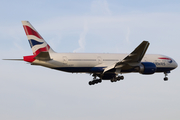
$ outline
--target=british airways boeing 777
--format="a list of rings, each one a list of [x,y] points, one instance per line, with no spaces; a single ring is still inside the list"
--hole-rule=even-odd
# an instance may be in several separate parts
[[[89,85],[93,85],[102,82],[102,80],[111,80],[109,81],[114,82],[125,79],[122,75],[124,73],[128,73],[135,72],[140,73],[144,75],[149,75],[153,74],[157,72],[161,72],[165,74],[164,81],[168,81],[167,74],[171,72],[170,71],[174,69],[178,66],[176,62],[171,58],[163,55],[153,54],[145,54],[147,50],[150,43],[148,41],[144,41],[136,48],[129,54],[110,54],[88,53],[56,53],[46,42],[31,24],[27,21],[22,21],[23,26],[26,34],[33,53],[33,55],[28,56],[24,56],[22,60],[31,63],[31,65],[38,65],[62,71],[73,73],[87,73],[92,75],[94,80],[90,81],[89,80]]]

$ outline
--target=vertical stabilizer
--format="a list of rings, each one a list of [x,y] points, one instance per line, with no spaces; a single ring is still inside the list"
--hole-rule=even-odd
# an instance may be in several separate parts
[[[35,55],[37,55],[42,52],[47,52],[52,53],[54,52],[51,48],[42,37],[30,23],[29,21],[22,21],[23,26],[28,39],[30,45],[33,53]]]

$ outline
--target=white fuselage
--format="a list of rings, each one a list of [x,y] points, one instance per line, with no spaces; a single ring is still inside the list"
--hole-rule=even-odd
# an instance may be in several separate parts
[[[92,72],[94,71],[89,71],[90,69],[95,68],[100,68],[103,69],[109,65],[117,63],[118,61],[122,61],[128,54],[113,54],[107,53],[109,54],[88,53],[51,53],[50,56],[52,60],[48,61],[43,61],[37,60],[33,61],[32,65],[39,65],[47,67],[64,71],[69,72],[87,72],[87,73]],[[163,55],[151,54],[146,54],[143,58],[141,62],[151,62],[155,64],[157,68],[157,71],[155,72],[160,72],[169,71],[177,67],[177,64],[173,59]],[[167,58],[171,59],[171,61],[166,59],[159,59],[161,58]],[[95,73],[96,72],[101,72],[101,70],[97,71],[95,69]],[[123,71],[122,72],[123,74]]]

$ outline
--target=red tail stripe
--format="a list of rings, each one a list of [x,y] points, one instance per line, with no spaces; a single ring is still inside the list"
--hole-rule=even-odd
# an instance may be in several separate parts
[[[47,46],[39,49],[34,53],[34,55],[38,55],[39,53],[49,51],[50,47],[48,44]]]
[[[35,31],[31,28],[29,26],[23,25],[26,35],[33,35],[41,39],[43,39],[39,33]]]
[[[26,56],[22,57],[24,58],[24,61],[29,62],[33,62],[35,59],[35,55],[30,55],[32,56]]]
[[[36,59],[34,58],[41,52],[45,52],[49,50],[50,48],[50,46],[48,44],[46,47],[38,49],[34,54],[35,55],[27,56],[22,57],[24,58],[24,61],[29,62],[33,63],[32,62]]]

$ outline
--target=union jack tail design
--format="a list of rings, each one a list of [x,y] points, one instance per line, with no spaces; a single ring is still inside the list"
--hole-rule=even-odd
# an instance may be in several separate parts
[[[39,53],[43,52],[47,52],[51,53],[54,52],[51,48],[41,36],[36,30],[30,23],[29,21],[22,21],[23,26],[28,39],[30,45],[33,53],[36,57]]]

